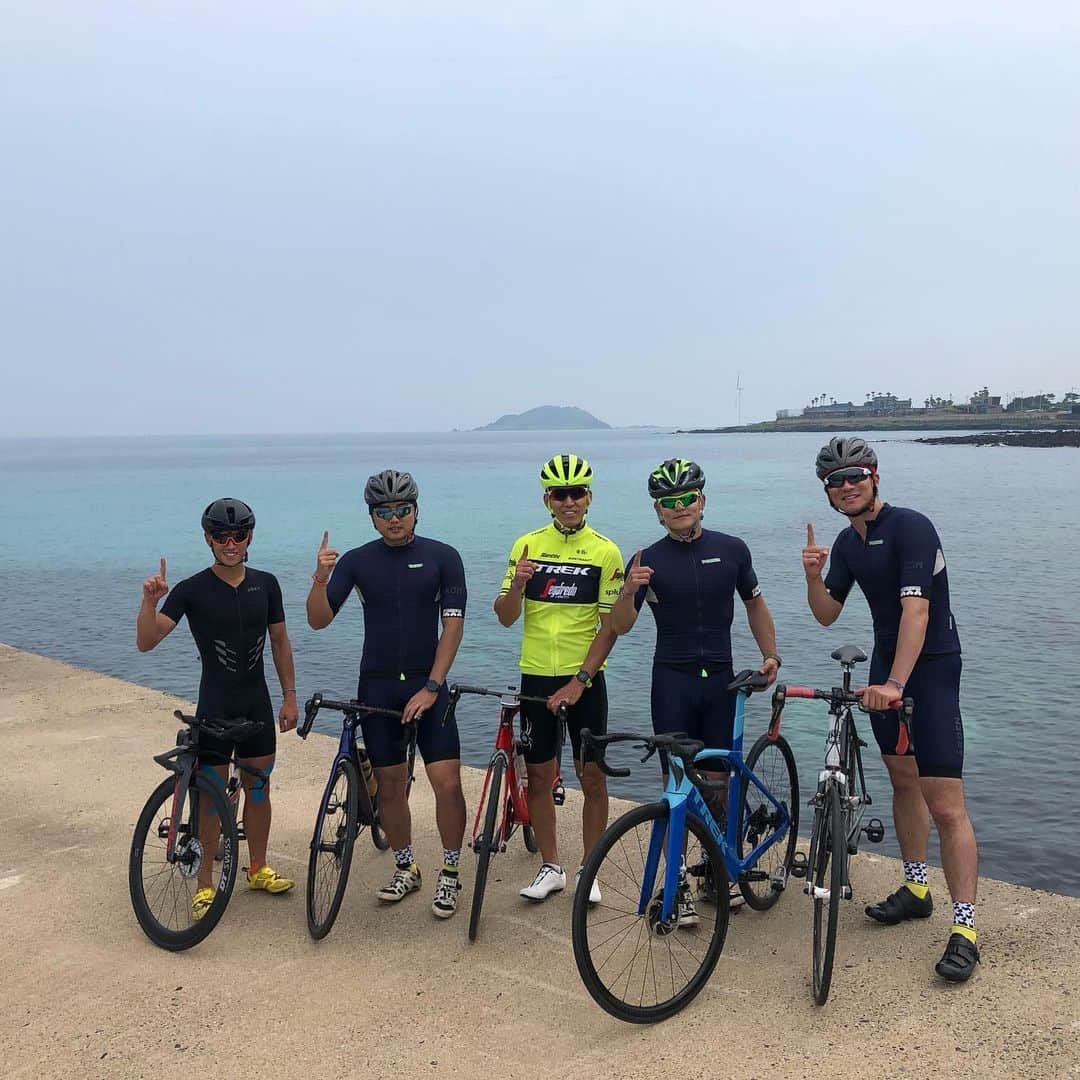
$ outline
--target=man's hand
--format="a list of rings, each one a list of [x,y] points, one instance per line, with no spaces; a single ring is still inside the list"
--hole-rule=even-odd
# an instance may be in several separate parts
[[[166,559],[161,556],[159,573],[145,580],[142,587],[144,601],[148,601],[156,606],[157,601],[166,595],[169,590],[166,580]]]
[[[314,576],[320,584],[324,584],[329,580],[338,558],[338,552],[328,546],[328,531],[324,531],[324,535],[318,551]]]
[[[298,710],[295,690],[284,693],[284,698],[278,715],[279,729],[282,733],[289,731],[296,727],[298,720]]]
[[[763,661],[758,670],[759,673],[767,676],[768,680],[768,685],[772,685],[776,680],[779,669],[779,665],[775,659],[771,657]]]
[[[402,722],[404,724],[419,720],[423,714],[435,704],[438,694],[426,689],[421,689],[410,698],[403,709]]]
[[[802,552],[802,561],[805,575],[808,582],[820,578],[828,558],[829,548],[816,545],[813,524],[807,523],[807,542]]]
[[[641,587],[649,585],[653,572],[652,568],[641,564],[642,549],[638,549],[635,554],[627,570],[624,581],[623,590],[627,595],[634,596]]]
[[[548,698],[547,706],[552,713],[557,714],[561,704],[565,703],[569,707],[575,705],[580,699],[586,687],[574,676]]]
[[[854,693],[859,697],[866,708],[876,711],[887,711],[893,708],[901,695],[897,687],[891,683],[884,683],[856,689]]]
[[[536,570],[536,564],[530,561],[528,557],[528,545],[524,545],[521,554],[517,560],[512,581],[511,588],[519,592],[523,592],[527,583],[533,576]]]

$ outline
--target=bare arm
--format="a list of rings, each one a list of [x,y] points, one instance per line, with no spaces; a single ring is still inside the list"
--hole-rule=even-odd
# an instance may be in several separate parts
[[[759,648],[763,657],[776,656],[775,626],[770,612],[763,596],[760,594],[745,603],[749,628]]]
[[[168,593],[169,589],[166,582],[166,560],[162,556],[158,574],[144,581],[142,601],[137,618],[136,646],[140,652],[147,652],[156,647],[175,627],[175,621],[156,611],[158,601]]]
[[[821,576],[828,558],[829,548],[816,545],[812,523],[807,523],[807,543],[802,552],[802,563],[807,582],[807,597],[809,606],[816,620],[823,626],[829,626],[838,618],[843,606],[842,602],[835,600],[826,589]]]
[[[328,532],[324,531],[324,536],[317,554],[317,561],[306,603],[307,620],[310,627],[315,630],[323,629],[331,623],[336,615],[327,598],[327,586],[338,557],[338,552],[328,546]]]
[[[502,626],[511,627],[521,614],[524,590],[528,581],[535,572],[535,565],[528,557],[528,545],[524,545],[520,556],[516,561],[514,574],[508,591],[499,595],[494,602],[493,608]]]
[[[919,597],[905,597],[901,599],[902,611],[895,654],[889,677],[901,683],[906,683],[923,649],[929,617],[929,600]]]
[[[634,600],[637,592],[642,586],[648,586],[653,572],[651,567],[641,565],[641,548],[635,554],[627,570],[626,578],[610,614],[610,626],[617,635],[625,634],[634,626],[639,613]]]
[[[452,666],[463,637],[464,618],[460,617],[443,617],[442,622],[442,628],[429,677],[437,683],[444,683]]]
[[[287,697],[291,694],[295,699],[296,689],[294,658],[290,640],[287,633],[286,624],[282,622],[269,625],[269,629],[272,657],[280,683],[283,695]]]

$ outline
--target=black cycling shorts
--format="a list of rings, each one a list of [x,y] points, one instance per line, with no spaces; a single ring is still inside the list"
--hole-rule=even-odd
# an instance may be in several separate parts
[[[914,707],[911,725],[915,759],[921,777],[961,778],[963,769],[964,737],[959,702],[959,692],[962,664],[960,652],[920,657],[907,680],[903,696],[913,698]],[[895,754],[899,728],[899,716],[895,711],[870,713],[874,734],[883,755]],[[879,655],[876,648],[871,658],[869,676],[871,684],[878,685],[887,680],[893,661],[893,655]]]
[[[707,676],[702,677],[702,665],[673,665],[654,664],[652,672],[651,706],[653,730],[657,734],[683,732],[693,739],[701,740],[707,748],[730,749],[732,744],[737,693],[726,690],[733,677],[732,665],[710,667]],[[708,767],[713,771],[725,771],[728,764],[716,761]]]
[[[567,729],[570,736],[575,763],[581,761],[581,729],[588,728],[595,734],[606,734],[608,705],[604,672],[599,672],[592,680],[592,685],[585,688],[578,702],[568,708]],[[525,761],[532,764],[542,764],[554,759],[559,749],[559,723],[557,717],[543,704],[522,701],[522,718],[528,725],[533,746],[524,752]],[[571,676],[545,676],[521,673],[521,694],[547,698],[565,685]]]
[[[440,761],[460,759],[460,746],[456,719],[443,723],[449,703],[449,693],[444,683],[434,704],[423,713],[417,723],[417,746],[426,765]],[[387,767],[405,763],[407,743],[404,725],[396,718],[369,714],[360,716],[364,743],[374,767]],[[396,677],[366,676],[362,673],[358,682],[357,699],[364,704],[398,710],[403,709],[413,695],[423,688],[428,678],[426,674],[402,680]]]
[[[199,746],[200,759],[203,764],[218,766],[227,764],[235,748],[237,758],[248,759],[274,755],[276,751],[277,724],[268,688],[263,681],[248,687],[215,692],[205,687],[201,690],[197,712],[200,719],[229,720],[241,718],[258,720],[261,726],[254,734],[239,742],[217,738],[200,731]]]

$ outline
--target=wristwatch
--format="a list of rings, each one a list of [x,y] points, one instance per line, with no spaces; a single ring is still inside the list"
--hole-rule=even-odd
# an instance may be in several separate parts
[[[433,679],[429,678],[425,684],[424,689],[430,692],[437,694],[442,688],[442,684]]]
[[[592,678],[586,669],[583,668],[578,671],[574,677],[584,686],[587,687],[591,686]]]

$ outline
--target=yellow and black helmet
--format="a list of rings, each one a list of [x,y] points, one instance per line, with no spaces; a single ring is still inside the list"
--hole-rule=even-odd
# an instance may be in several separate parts
[[[574,454],[561,454],[553,457],[544,464],[540,474],[541,486],[545,491],[555,488],[578,486],[591,487],[593,474],[591,466],[587,460]]]
[[[699,464],[682,458],[665,460],[648,477],[648,493],[654,500],[661,497],[695,490],[702,491],[705,485],[705,476]]]

